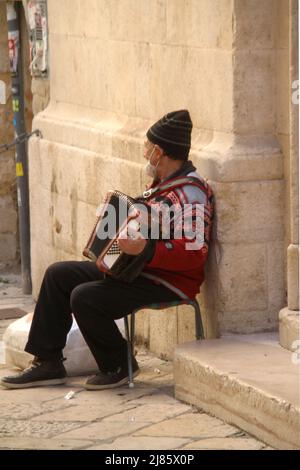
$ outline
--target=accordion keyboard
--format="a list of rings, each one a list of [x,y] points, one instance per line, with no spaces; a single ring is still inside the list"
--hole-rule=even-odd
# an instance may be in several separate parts
[[[118,259],[121,255],[122,252],[121,251],[116,240],[115,240],[103,258],[103,263],[106,268],[107,269],[111,269],[114,264]]]
[[[107,255],[117,255],[121,254],[121,251],[118,244],[116,240],[115,240],[107,252]]]

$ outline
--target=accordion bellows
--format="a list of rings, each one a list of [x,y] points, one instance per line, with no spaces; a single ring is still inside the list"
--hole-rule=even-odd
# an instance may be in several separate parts
[[[138,224],[135,219],[139,216],[139,210],[135,208],[135,200],[123,193],[115,190],[107,193],[94,227],[87,244],[82,254],[95,262],[100,271],[109,274],[118,279],[123,281],[130,282],[136,278],[141,272],[148,257],[150,240],[149,239],[143,252],[136,256],[127,254],[121,251],[118,245],[117,240],[120,233],[127,227],[138,229]]]

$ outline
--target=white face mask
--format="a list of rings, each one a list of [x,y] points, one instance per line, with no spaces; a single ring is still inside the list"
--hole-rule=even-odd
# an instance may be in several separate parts
[[[151,160],[154,150],[155,152],[155,147],[154,147],[151,153],[148,161],[145,167],[145,171],[147,175],[153,178],[156,178],[157,174],[157,167],[159,163],[159,160],[156,165],[151,164]]]
[[[156,176],[156,166],[153,165],[149,162],[148,162],[145,167],[145,173],[149,176],[153,178],[157,177]]]

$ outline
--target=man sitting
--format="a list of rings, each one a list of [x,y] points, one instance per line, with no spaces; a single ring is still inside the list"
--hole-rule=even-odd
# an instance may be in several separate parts
[[[1,385],[8,388],[22,388],[66,383],[66,374],[62,352],[65,346],[67,336],[72,324],[72,312],[75,317],[82,334],[99,367],[99,373],[88,379],[85,385],[86,389],[93,390],[116,387],[128,382],[127,345],[114,320],[125,316],[142,306],[153,303],[169,302],[185,298],[193,299],[199,291],[200,286],[204,279],[204,267],[207,257],[213,211],[212,194],[210,187],[196,172],[195,166],[188,159],[191,141],[192,122],[188,110],[170,112],[148,129],[144,150],[144,156],[147,161],[146,172],[154,178],[146,198],[138,198],[149,206],[158,207],[162,204],[182,209],[188,204],[191,227],[184,226],[183,234],[179,237],[174,237],[178,216],[171,221],[172,229],[168,239],[163,238],[152,240],[150,245],[144,237],[118,239],[118,243],[122,252],[136,256],[146,251],[145,261],[141,274],[130,283],[103,274],[92,261],[72,261],[55,263],[46,270],[37,302],[27,344],[24,350],[35,356],[30,367],[17,375],[2,378]],[[198,207],[202,207],[204,236],[200,245],[193,245],[191,236],[186,236],[185,233],[193,233],[192,229],[197,225]],[[182,186],[171,185],[181,177],[191,177],[190,181]],[[133,359],[133,376],[139,373],[138,363]],[[159,193],[159,188],[170,181],[170,188]],[[188,224],[184,218],[183,224]]]

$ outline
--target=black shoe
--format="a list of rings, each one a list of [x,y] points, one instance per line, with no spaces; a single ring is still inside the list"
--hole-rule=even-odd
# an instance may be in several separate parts
[[[87,390],[98,390],[118,387],[129,382],[128,368],[127,364],[119,367],[116,371],[103,373],[105,372],[100,371],[95,375],[89,378],[84,385]],[[133,377],[136,377],[140,372],[138,364],[135,358],[133,358]]]
[[[64,366],[62,360],[50,361],[43,361],[36,358],[32,361],[32,365],[17,375],[5,377],[1,377],[0,383],[3,387],[11,389],[17,389],[44,386],[64,384],[66,381],[67,374]]]

